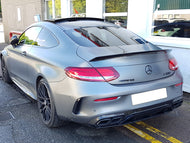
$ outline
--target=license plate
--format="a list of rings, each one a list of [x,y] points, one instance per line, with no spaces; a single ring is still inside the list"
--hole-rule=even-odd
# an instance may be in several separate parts
[[[133,106],[134,105],[136,105],[149,102],[158,100],[162,99],[167,98],[167,93],[166,88],[162,88],[162,89],[155,90],[141,93],[136,94],[132,94],[131,97]]]

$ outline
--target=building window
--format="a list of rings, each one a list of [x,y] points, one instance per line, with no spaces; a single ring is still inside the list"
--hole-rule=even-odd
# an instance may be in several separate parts
[[[61,0],[46,0],[45,3],[46,15],[46,19],[50,19],[61,18]]]
[[[53,19],[67,17],[85,17],[86,15],[86,0],[45,0],[45,19]]]
[[[85,17],[86,15],[86,0],[71,0],[71,17]]]
[[[128,0],[104,0],[105,10],[104,14],[104,18],[108,21],[116,24],[126,28],[127,26],[127,18],[128,4]]]
[[[108,13],[112,13],[123,12],[127,12],[127,10],[128,6],[127,8],[128,1],[126,0],[105,0],[105,12]]]
[[[170,37],[171,37],[190,38],[190,1],[188,0],[155,0],[154,4],[153,23],[152,34],[153,36]]]

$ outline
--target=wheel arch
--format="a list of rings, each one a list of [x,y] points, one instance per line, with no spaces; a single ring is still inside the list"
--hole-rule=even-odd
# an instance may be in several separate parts
[[[44,78],[42,75],[38,75],[36,79],[36,84],[35,88],[36,86],[36,90],[37,92],[38,85],[40,80]]]
[[[0,59],[1,61],[3,57],[3,53],[1,52],[0,52]]]
[[[0,55],[0,60],[2,61],[3,56],[1,52]]]
[[[47,85],[49,89],[50,94],[52,95],[52,94],[52,90],[49,84],[47,79],[44,77],[46,76],[44,76],[40,74],[39,74],[36,79],[36,86],[35,84],[36,90],[36,95],[37,95],[38,85],[40,81],[40,80],[44,79],[47,83]],[[54,97],[52,96],[52,97],[54,101]],[[37,97],[38,96],[36,96],[36,97]]]

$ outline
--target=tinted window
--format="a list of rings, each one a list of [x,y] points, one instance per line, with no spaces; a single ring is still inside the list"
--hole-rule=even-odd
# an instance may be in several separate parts
[[[142,38],[129,31],[126,29],[119,27],[86,27],[88,28],[83,28],[71,30],[67,30],[66,32],[75,42],[81,46],[93,47],[94,46],[104,47],[107,46],[118,46],[127,45],[140,44],[144,44],[145,42]]]
[[[28,29],[20,36],[19,43],[20,44],[35,45],[37,45],[36,39],[38,35],[42,28],[40,27],[32,27]]]
[[[53,47],[57,45],[58,43],[56,39],[51,32],[46,29],[42,29],[36,41],[38,46],[47,47]]]

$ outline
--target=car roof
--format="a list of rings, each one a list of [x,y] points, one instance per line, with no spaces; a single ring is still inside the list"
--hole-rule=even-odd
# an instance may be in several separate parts
[[[117,25],[107,22],[106,23],[104,19],[94,18],[84,18],[79,17],[77,18],[68,18],[62,19],[48,20],[48,22],[50,22],[60,26],[65,30],[71,29],[75,29],[83,27],[91,27],[106,26],[106,27],[109,26],[115,26]]]

